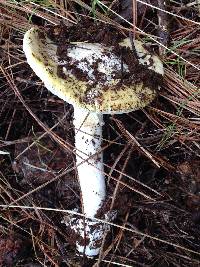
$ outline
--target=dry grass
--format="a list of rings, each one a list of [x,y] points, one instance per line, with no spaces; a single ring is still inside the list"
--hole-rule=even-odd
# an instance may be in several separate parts
[[[110,210],[119,208],[118,217],[115,223],[109,223],[112,227],[111,233],[104,241],[99,259],[91,261],[76,255],[72,242],[62,223],[63,215],[84,215],[71,210],[79,206],[80,201],[74,159],[72,108],[47,92],[40,81],[29,68],[22,50],[23,33],[35,24],[44,27],[48,25],[57,25],[62,22],[76,24],[84,15],[112,25],[128,34],[133,31],[133,36],[140,37],[148,44],[154,47],[162,45],[156,35],[156,14],[152,12],[151,19],[144,13],[141,18],[125,24],[120,20],[114,19],[114,14],[119,18],[116,7],[117,1],[96,1],[96,5],[91,5],[89,1],[74,0],[70,1],[61,0],[31,1],[0,1],[0,123],[0,205],[1,209],[0,242],[0,266],[4,254],[2,249],[8,241],[13,240],[8,249],[13,260],[10,266],[26,266],[27,263],[36,262],[41,266],[194,266],[200,266],[199,234],[200,172],[199,166],[200,113],[199,79],[200,31],[198,3],[194,1],[186,5],[172,1],[169,11],[173,26],[170,32],[170,44],[163,56],[165,67],[164,83],[158,94],[158,98],[150,107],[138,112],[106,118],[104,145],[103,150],[106,158],[105,171],[108,175],[108,203]],[[26,162],[26,168],[22,174],[22,162]],[[136,14],[136,4],[134,0],[134,13]],[[40,176],[40,182],[33,181]],[[55,163],[55,156],[59,157]]]

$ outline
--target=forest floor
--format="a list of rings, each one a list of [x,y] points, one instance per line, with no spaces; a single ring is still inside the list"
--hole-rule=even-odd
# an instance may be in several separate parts
[[[152,0],[90,1],[72,0],[14,1],[0,0],[0,267],[21,266],[31,267],[48,266],[94,266],[141,266],[200,267],[200,85],[200,1],[169,1],[166,7],[167,13],[160,11],[156,7],[163,7],[160,0]],[[147,107],[141,110],[119,115],[105,115],[105,124],[103,128],[103,146],[107,188],[107,208],[117,211],[117,216],[104,242],[101,255],[91,260],[76,253],[74,237],[67,232],[63,219],[69,215],[66,211],[80,208],[80,193],[75,164],[74,148],[73,107],[47,91],[42,82],[34,73],[27,63],[22,47],[24,33],[34,25],[43,29],[55,26],[58,31],[61,25],[67,28],[78,23],[79,37],[95,29],[95,37],[98,31],[103,39],[111,34],[114,41],[118,40],[118,32],[126,37],[133,36],[143,41],[148,49],[158,54],[164,63],[165,73],[163,82],[155,100]],[[159,29],[159,15],[166,25],[167,20],[169,38],[162,40]],[[83,21],[89,21],[92,28],[87,28]],[[167,49],[162,48],[163,41]],[[151,2],[152,6],[146,5]]]

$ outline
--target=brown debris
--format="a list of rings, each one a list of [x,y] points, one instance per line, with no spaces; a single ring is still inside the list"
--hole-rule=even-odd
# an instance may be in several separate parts
[[[0,267],[13,267],[18,258],[21,253],[23,249],[23,245],[24,245],[21,239],[15,238],[12,236],[5,238],[0,237]]]
[[[47,36],[58,45],[57,53],[60,61],[65,61],[70,62],[66,65],[61,65],[72,72],[76,77],[76,78],[82,81],[91,81],[87,73],[84,72],[77,67],[77,62],[72,63],[67,53],[68,47],[74,46],[70,42],[79,42],[100,43],[106,46],[112,46],[112,53],[116,54],[122,61],[122,67],[121,72],[117,70],[113,72],[113,78],[119,78],[121,79],[118,85],[116,85],[116,91],[118,86],[135,84],[143,82],[145,86],[155,89],[162,84],[162,76],[149,69],[145,66],[139,63],[133,52],[128,48],[122,47],[117,44],[126,37],[121,33],[114,27],[110,26],[105,27],[103,23],[100,22],[96,23],[90,20],[85,19],[75,26],[67,27],[61,24],[60,26],[59,37],[56,30],[59,27],[57,26],[49,28],[47,32]],[[107,77],[98,71],[98,62],[94,62],[93,66],[95,78],[92,84],[93,88],[96,83],[105,83]],[[123,63],[128,64],[129,73],[123,72]],[[60,66],[58,70],[58,75],[63,78],[66,78]],[[99,32],[98,30],[103,28],[104,29]],[[88,59],[85,59],[86,64]],[[107,55],[109,56],[109,52]]]

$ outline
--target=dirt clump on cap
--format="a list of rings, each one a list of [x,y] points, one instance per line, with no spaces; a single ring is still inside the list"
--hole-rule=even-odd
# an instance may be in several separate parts
[[[82,71],[75,60],[72,64],[71,59],[68,55],[68,49],[74,46],[74,43],[98,43],[111,48],[111,50],[106,53],[109,59],[111,53],[115,54],[119,58],[121,59],[122,65],[120,70],[116,68],[112,73],[112,79],[119,79],[115,89],[123,85],[127,85],[127,86],[139,83],[143,83],[145,87],[148,87],[154,90],[160,85],[162,84],[162,76],[154,71],[149,69],[144,65],[140,64],[136,55],[129,47],[123,47],[118,44],[126,38],[125,34],[119,31],[118,29],[111,25],[106,25],[101,22],[95,22],[88,19],[84,19],[76,25],[68,26],[62,24],[48,28],[47,31],[47,36],[58,46],[57,50],[57,54],[60,61],[70,62],[58,69],[58,76],[64,78],[63,67],[70,71],[78,80],[90,82],[88,86],[94,88],[98,84],[104,84],[106,80],[106,75],[105,75],[99,71],[99,63],[102,61],[99,59],[92,65],[93,73],[95,77],[94,81],[91,82],[91,79],[86,71]],[[128,71],[123,68],[124,63],[128,66]],[[87,59],[84,59],[80,62],[84,62],[87,64]],[[107,90],[106,85],[104,90]]]

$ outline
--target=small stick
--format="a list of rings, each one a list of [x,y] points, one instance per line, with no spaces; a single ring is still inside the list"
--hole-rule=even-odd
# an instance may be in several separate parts
[[[134,56],[137,61],[138,65],[139,64],[139,60],[138,57],[134,43],[134,36],[132,32],[129,32],[129,36],[132,48],[132,52]]]
[[[167,46],[169,41],[169,32],[168,28],[169,22],[168,24],[169,19],[169,15],[165,12],[163,12],[166,10],[169,3],[169,0],[157,0],[158,2],[158,7],[164,11],[163,11],[159,10],[158,11],[159,29],[159,34],[158,32],[160,39],[161,37],[161,43],[165,46]],[[166,49],[162,46],[159,47],[159,52],[162,57],[166,51]]]
[[[132,13],[133,27],[133,39],[135,40],[136,25],[137,23],[137,5],[136,0],[132,0]]]

